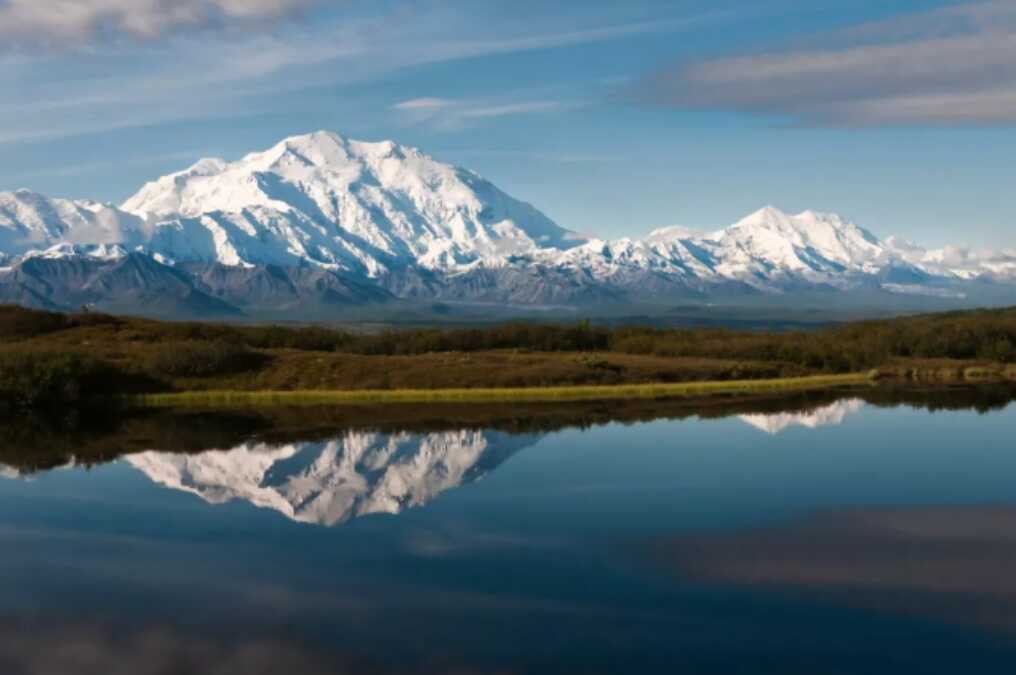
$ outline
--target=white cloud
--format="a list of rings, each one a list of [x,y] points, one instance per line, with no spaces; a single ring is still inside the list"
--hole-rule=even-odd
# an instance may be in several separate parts
[[[418,111],[420,110],[433,111],[445,109],[456,106],[456,102],[446,99],[430,97],[424,97],[407,100],[393,105],[393,109],[407,111]]]
[[[618,16],[608,23],[603,15],[582,16],[570,11],[567,22],[551,22],[534,34],[531,20],[481,21],[453,4],[441,1],[379,6],[376,10],[358,12],[358,2],[335,0],[348,9],[339,16],[323,16],[321,21],[294,21],[262,31],[233,31],[227,34],[180,30],[155,41],[116,40],[66,53],[56,50],[4,50],[5,34],[15,30],[7,23],[16,5],[0,0],[0,145],[35,142],[142,126],[243,114],[277,114],[293,105],[292,98],[282,94],[372,81],[405,68],[483,56],[602,42],[647,33],[686,29],[717,17],[709,15],[635,23]],[[543,112],[573,104],[547,102],[554,95],[534,94],[516,101],[475,101],[463,108],[460,101],[418,101],[398,111],[404,121],[440,124],[436,113],[454,108],[457,113],[444,124],[451,126],[480,118]],[[324,7],[330,0],[255,0],[241,20],[310,5]],[[107,3],[122,7],[152,7],[169,0],[81,0],[82,6],[93,9]],[[246,4],[240,0],[215,0],[228,8]],[[344,109],[356,109],[357,99],[343,98]],[[22,10],[37,0],[15,0]],[[180,0],[184,6],[199,0]]]
[[[524,150],[492,149],[483,149],[463,150],[459,149],[448,153],[463,157],[491,157],[504,158],[531,162],[535,161],[556,164],[599,164],[613,162],[624,161],[626,157],[619,155],[574,153],[568,152],[536,152]]]
[[[639,95],[659,104],[691,109],[727,109],[769,115],[787,116],[804,122],[833,125],[992,124],[1016,122],[1016,3],[1011,0],[986,0],[913,14],[894,20],[870,24],[824,38],[823,46],[717,59],[659,73],[642,83]]]
[[[246,22],[268,20],[287,15],[317,4],[317,0],[8,0],[0,3],[0,37],[8,44],[42,44],[54,46],[85,43],[108,37],[127,36],[141,40],[153,39],[180,28],[213,26],[234,22]]]
[[[461,114],[467,118],[489,118],[528,114],[558,112],[575,106],[567,102],[552,101],[529,101],[497,105],[481,106],[464,109]]]
[[[458,129],[469,121],[523,115],[556,113],[578,107],[577,103],[558,100],[534,100],[514,101],[506,103],[468,100],[457,100],[434,97],[422,97],[399,102],[391,107],[402,114],[407,121],[414,124],[429,123],[440,129]]]

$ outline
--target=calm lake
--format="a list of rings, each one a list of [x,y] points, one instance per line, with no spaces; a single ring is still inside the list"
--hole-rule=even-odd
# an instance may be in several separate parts
[[[571,411],[533,424],[526,412],[506,410],[488,426],[439,412],[424,420],[301,424],[204,415],[158,417],[95,431],[49,430],[12,422],[0,441],[0,673],[19,673],[571,673],[1011,673],[1016,662],[1016,409],[1010,392],[960,392],[950,396],[852,397],[713,410]]]

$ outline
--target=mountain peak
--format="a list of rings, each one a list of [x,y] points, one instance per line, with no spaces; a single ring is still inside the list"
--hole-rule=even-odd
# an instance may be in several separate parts
[[[203,160],[189,170],[153,181],[122,205],[124,210],[161,225],[169,257],[213,259],[229,265],[256,264],[294,265],[309,261],[333,269],[378,276],[396,267],[419,265],[429,269],[457,269],[480,263],[496,264],[507,256],[531,254],[537,250],[570,248],[582,239],[560,227],[530,205],[514,199],[475,174],[438,161],[416,150],[390,141],[368,142],[349,139],[328,130],[286,138],[265,151],[252,153],[235,162]],[[184,241],[175,233],[186,230],[194,233]],[[188,221],[169,228],[173,221]]]
[[[791,214],[773,206],[766,206],[741,219],[727,230],[744,229],[765,229],[780,232],[787,235],[804,234],[826,235],[830,233],[848,234],[862,238],[873,244],[880,244],[879,240],[872,234],[836,213],[811,210],[806,210],[796,214]]]
[[[283,158],[296,158],[298,163],[318,167],[340,168],[352,162],[375,162],[388,159],[404,160],[410,157],[430,159],[417,149],[400,145],[391,140],[385,140],[373,142],[350,139],[332,131],[317,131],[312,133],[288,137],[266,152],[249,155],[245,160],[255,160],[259,158],[269,158],[269,164],[276,168],[284,163]]]
[[[811,210],[806,210],[796,214],[790,213],[772,205],[768,205],[761,208],[738,221],[734,226],[789,226],[800,228],[815,225],[829,225],[837,227],[857,227],[837,213]]]
[[[287,155],[296,155],[315,165],[324,165],[338,163],[348,159],[349,151],[349,141],[338,133],[327,131],[319,131],[308,134],[292,136],[284,139],[264,153],[255,153],[244,159],[267,155],[275,157],[281,157]]]
[[[202,158],[182,173],[186,174],[206,176],[215,174],[224,170],[227,165],[226,160],[219,158]]]
[[[772,206],[767,206],[751,214],[720,233],[718,242],[731,253],[729,257],[742,258],[733,268],[746,275],[776,269],[816,278],[849,270],[855,270],[870,273],[878,266],[888,262],[892,254],[888,247],[869,232],[835,214],[807,210],[794,216]]]
[[[347,139],[339,133],[328,130],[319,130],[310,133],[294,135],[283,140],[282,143],[296,145],[346,145]]]
[[[788,220],[793,217],[788,213],[772,205],[766,205],[738,221],[734,226],[741,225],[766,224],[783,222]]]

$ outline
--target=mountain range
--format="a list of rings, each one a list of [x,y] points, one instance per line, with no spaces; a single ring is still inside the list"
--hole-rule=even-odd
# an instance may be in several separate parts
[[[361,143],[328,131],[293,137],[234,162],[205,158],[186,170],[151,181],[121,205],[51,198],[26,190],[0,194],[0,301],[62,311],[90,304],[106,310],[168,315],[234,316],[272,313],[299,316],[338,316],[354,307],[427,302],[522,307],[624,307],[765,297],[792,300],[805,294],[859,295],[890,306],[910,298],[949,305],[1008,304],[1016,297],[1016,251],[975,252],[955,246],[933,251],[893,237],[882,239],[836,214],[808,211],[793,215],[768,206],[721,230],[709,233],[677,227],[660,229],[641,239],[600,240],[562,228],[530,204],[515,199],[472,171],[439,162],[416,149],[389,142]]]

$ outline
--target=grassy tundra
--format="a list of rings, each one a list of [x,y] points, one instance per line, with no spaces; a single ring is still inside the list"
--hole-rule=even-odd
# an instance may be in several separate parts
[[[667,330],[637,327],[607,328],[588,325],[511,324],[486,328],[446,330],[407,330],[363,335],[317,327],[246,326],[193,323],[170,323],[95,314],[65,315],[0,306],[0,403],[9,408],[38,408],[112,396],[136,396],[153,403],[212,401],[289,402],[485,400],[489,401],[683,397],[743,391],[833,387],[868,380],[875,376],[942,381],[977,379],[1016,379],[1016,310],[975,311],[846,324],[811,332],[771,333],[711,329]]]

